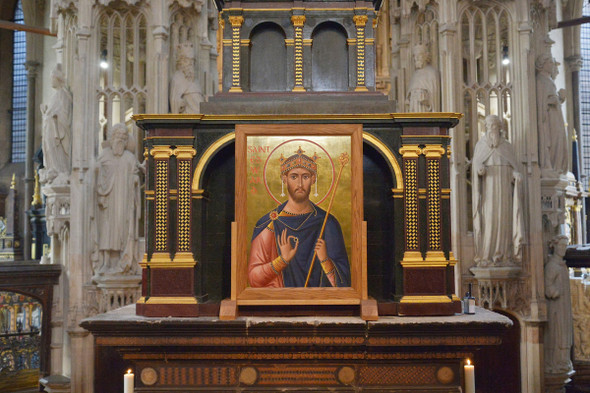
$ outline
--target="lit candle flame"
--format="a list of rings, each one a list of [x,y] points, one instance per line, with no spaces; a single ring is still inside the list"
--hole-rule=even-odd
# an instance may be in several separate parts
[[[470,359],[467,359],[467,365],[471,365],[471,363]]]
[[[127,374],[131,374],[132,372],[131,368],[130,370],[129,368],[127,371]]]

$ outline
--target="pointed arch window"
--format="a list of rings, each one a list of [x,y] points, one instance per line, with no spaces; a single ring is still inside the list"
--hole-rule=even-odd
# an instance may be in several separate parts
[[[13,46],[12,100],[11,121],[11,161],[16,163],[25,161],[26,139],[27,97],[27,73],[25,68],[26,56],[26,33],[23,31],[14,31]],[[21,1],[18,0],[15,10],[13,22],[15,23],[24,24],[24,16]]]
[[[133,129],[136,134],[138,132],[131,119],[132,114],[145,113],[147,92],[146,79],[146,58],[147,24],[145,15],[136,8],[132,7],[118,10],[111,8],[105,9],[98,18],[98,54],[99,82],[97,88],[98,111],[100,128],[99,143],[107,139],[107,132],[114,124],[121,123],[127,124],[129,130]],[[139,134],[133,146],[136,152],[140,152],[140,139]]]
[[[487,115],[494,114],[503,118],[506,122],[507,128],[506,137],[511,140],[511,116],[512,112],[511,103],[512,88],[510,55],[512,47],[511,37],[512,23],[509,13],[499,6],[481,7],[472,6],[465,9],[461,14],[460,42],[462,50],[463,110],[466,115],[465,120],[466,154],[468,159],[472,158],[473,148],[484,131],[483,120]]]

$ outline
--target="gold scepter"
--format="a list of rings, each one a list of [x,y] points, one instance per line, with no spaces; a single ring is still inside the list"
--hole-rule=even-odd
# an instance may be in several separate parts
[[[340,178],[344,167],[349,161],[349,157],[347,153],[342,153],[339,158],[340,167],[339,170],[330,200],[329,204],[321,229],[318,240],[322,238],[325,228],[327,220],[329,216],[339,183]],[[311,274],[317,254],[317,251],[314,250],[314,252],[304,287],[307,287]]]

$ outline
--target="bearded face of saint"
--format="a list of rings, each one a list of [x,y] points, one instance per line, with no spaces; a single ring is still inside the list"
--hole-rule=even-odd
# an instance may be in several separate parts
[[[191,81],[194,80],[194,60],[190,59],[180,59],[178,65],[178,69],[182,71],[186,78],[186,79]]]
[[[493,121],[486,122],[486,136],[488,139],[492,147],[496,147],[499,144],[501,136],[501,124],[497,121],[491,120]]]
[[[312,185],[315,183],[315,176],[309,171],[303,168],[294,168],[285,175],[283,177],[283,181],[286,183],[288,192],[291,199],[299,203],[308,200],[311,190]]]
[[[111,145],[113,152],[116,156],[121,156],[125,150],[127,143],[127,135],[122,135],[122,133],[117,133],[113,138]]]

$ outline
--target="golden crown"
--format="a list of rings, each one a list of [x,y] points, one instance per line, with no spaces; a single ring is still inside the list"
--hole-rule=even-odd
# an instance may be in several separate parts
[[[299,145],[299,149],[294,153],[297,153],[287,158],[285,158],[282,153],[279,159],[281,166],[281,176],[287,173],[291,170],[298,167],[303,168],[308,170],[317,176],[317,164],[316,162],[319,158],[316,153],[311,157],[305,155],[303,151]]]

